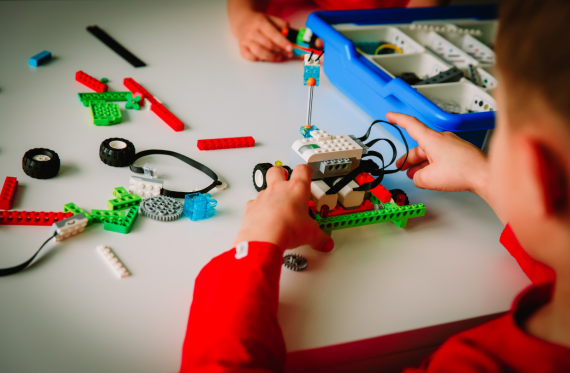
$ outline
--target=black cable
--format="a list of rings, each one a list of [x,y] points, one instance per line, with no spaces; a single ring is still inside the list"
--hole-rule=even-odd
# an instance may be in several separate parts
[[[323,51],[316,60],[317,61],[319,61],[322,56],[323,56],[324,52],[325,51]]]
[[[95,25],[93,26],[88,26],[87,30],[114,51],[136,68],[137,67],[143,67],[147,65],[141,60],[129,51],[103,30]]]
[[[134,166],[135,161],[145,156],[158,154],[171,156],[176,158],[204,173],[214,180],[209,186],[196,192],[201,193],[206,193],[218,185],[223,184],[218,181],[218,176],[210,169],[204,165],[190,158],[178,153],[171,151],[153,149],[155,150],[146,150],[135,154],[129,166],[132,172],[143,174],[144,172],[143,167]],[[171,197],[184,199],[186,195],[194,192],[185,192],[171,191],[163,188],[160,194]]]
[[[30,259],[23,263],[19,265],[12,267],[8,268],[0,269],[0,276],[6,276],[14,274],[22,270],[28,266],[34,259],[46,244],[58,234],[54,233],[51,237],[46,240],[37,251]]]

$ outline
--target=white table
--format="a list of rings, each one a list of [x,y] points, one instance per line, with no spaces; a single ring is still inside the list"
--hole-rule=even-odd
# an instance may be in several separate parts
[[[302,84],[302,67],[299,61],[276,64],[252,63],[242,60],[227,24],[225,2],[43,2],[0,2],[0,179],[13,175],[20,181],[13,210],[58,211],[70,201],[85,209],[105,209],[114,187],[127,185],[131,171],[107,166],[98,159],[99,144],[108,137],[122,137],[133,141],[137,149],[167,149],[180,152],[212,168],[231,187],[211,195],[218,200],[218,215],[195,223],[186,218],[164,224],[141,216],[128,236],[104,230],[101,225],[91,226],[81,235],[57,244],[50,243],[35,264],[20,274],[0,279],[0,370],[7,372],[177,372],[195,276],[210,259],[228,249],[238,230],[245,202],[257,196],[250,178],[255,163],[286,160],[305,118],[307,89]],[[480,197],[467,193],[447,194],[418,190],[403,174],[386,178],[385,187],[406,189],[412,202],[427,205],[426,217],[410,220],[405,230],[390,223],[332,232],[337,248],[327,255],[302,248],[298,251],[309,259],[309,270],[299,273],[283,270],[279,316],[289,351],[298,351],[378,337],[390,338],[391,352],[384,348],[365,353],[371,364],[388,364],[381,356],[416,349],[425,353],[453,330],[481,320],[453,323],[507,311],[515,295],[530,282],[498,241],[503,226]],[[132,77],[159,98],[187,125],[177,134],[151,112],[123,110],[124,122],[110,127],[93,126],[89,110],[80,103],[76,93],[91,91],[74,80],[78,69],[98,78],[109,77],[110,90],[124,91],[123,77]],[[313,123],[332,134],[362,134],[372,120],[340,93],[323,77],[315,94]],[[0,268],[14,265],[27,259],[48,236],[48,227],[0,226]],[[170,157],[150,157],[169,190],[188,190],[209,185],[209,178]],[[63,164],[57,178],[36,181],[23,173],[20,157],[33,147],[47,147],[58,152]],[[96,23],[149,65],[144,68],[133,68],[84,29]],[[201,152],[196,149],[197,139],[251,135],[258,141],[254,148]],[[338,349],[325,363],[307,353],[292,353],[288,369],[292,371],[353,363],[350,356]],[[110,246],[134,275],[119,281],[94,248],[102,244]],[[50,64],[35,69],[28,67],[28,58],[46,49],[56,57]],[[430,333],[395,334],[425,328]],[[396,344],[397,335],[409,336]],[[349,369],[355,373],[361,361]],[[385,135],[379,127],[374,134]]]

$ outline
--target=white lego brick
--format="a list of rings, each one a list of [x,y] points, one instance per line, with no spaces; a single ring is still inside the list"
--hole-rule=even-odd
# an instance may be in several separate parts
[[[306,27],[303,37],[303,41],[308,44],[308,42],[309,44],[313,35],[313,31],[307,28]]]
[[[313,130],[315,131],[310,131],[310,135],[315,139],[320,142],[320,141],[324,141],[329,140],[332,138],[326,131],[322,130],[316,130],[318,131]]]
[[[348,158],[362,159],[363,148],[356,142],[347,135],[339,135],[337,136],[329,136],[329,139],[320,141],[314,138],[310,139],[301,139],[294,142],[292,148],[306,163],[324,161],[333,159]],[[302,151],[302,153],[298,151],[305,145],[316,145],[317,148]]]
[[[122,278],[130,276],[130,272],[128,270],[115,254],[110,248],[106,246],[101,245],[96,247],[97,249],[105,259],[112,269],[118,276],[120,278]]]
[[[321,62],[320,58],[317,62],[318,57],[319,59],[319,54],[313,54],[312,58],[309,59],[310,55],[311,54],[305,54],[304,57],[304,66],[315,66],[320,67],[320,62]]]
[[[344,187],[338,192],[338,200],[342,205],[342,206],[346,208],[350,208],[359,206],[363,203],[365,192],[363,191],[354,191],[353,189],[359,186],[355,181],[352,181]],[[343,178],[338,178],[334,184],[338,183]]]
[[[338,194],[327,195],[326,193],[330,188],[323,180],[318,180],[311,182],[311,199],[316,205],[316,211],[320,212],[322,207],[326,204],[329,208],[329,210],[333,210],[336,205],[339,197]]]
[[[158,179],[151,179],[139,177],[131,177],[129,183],[128,191],[133,194],[136,194],[143,198],[147,198],[160,195],[161,191],[163,187],[163,181]]]
[[[228,186],[227,183],[222,180],[217,180],[222,184],[215,187],[214,186],[214,190],[218,191],[222,191],[226,189],[227,189]]]
[[[77,214],[62,220],[53,224],[50,230],[50,235],[56,234],[56,241],[62,241],[67,239],[84,231],[88,221],[84,214]]]

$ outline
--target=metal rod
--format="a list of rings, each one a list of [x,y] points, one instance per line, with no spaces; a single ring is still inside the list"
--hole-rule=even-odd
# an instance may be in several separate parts
[[[313,90],[314,86],[309,86],[310,90],[309,91],[308,103],[307,120],[307,126],[311,127],[312,106],[313,94]]]

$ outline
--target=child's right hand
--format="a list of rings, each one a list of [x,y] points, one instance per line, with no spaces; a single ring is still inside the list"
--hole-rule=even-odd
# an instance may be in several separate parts
[[[238,41],[241,55],[244,59],[252,61],[260,61],[279,62],[284,61],[293,57],[293,46],[280,31],[284,28],[288,28],[288,24],[285,20],[259,12],[251,10],[243,10],[234,15],[230,14],[230,25],[233,33],[236,37]]]
[[[386,116],[389,121],[405,129],[412,138],[418,142],[418,146],[410,150],[407,161],[402,170],[407,170],[407,174],[418,188],[451,192],[468,191],[478,194],[486,200],[488,181],[488,164],[486,154],[470,143],[463,140],[451,132],[438,132],[431,129],[415,118],[407,115],[389,112]],[[398,167],[404,162],[405,156],[398,159],[396,164]]]

